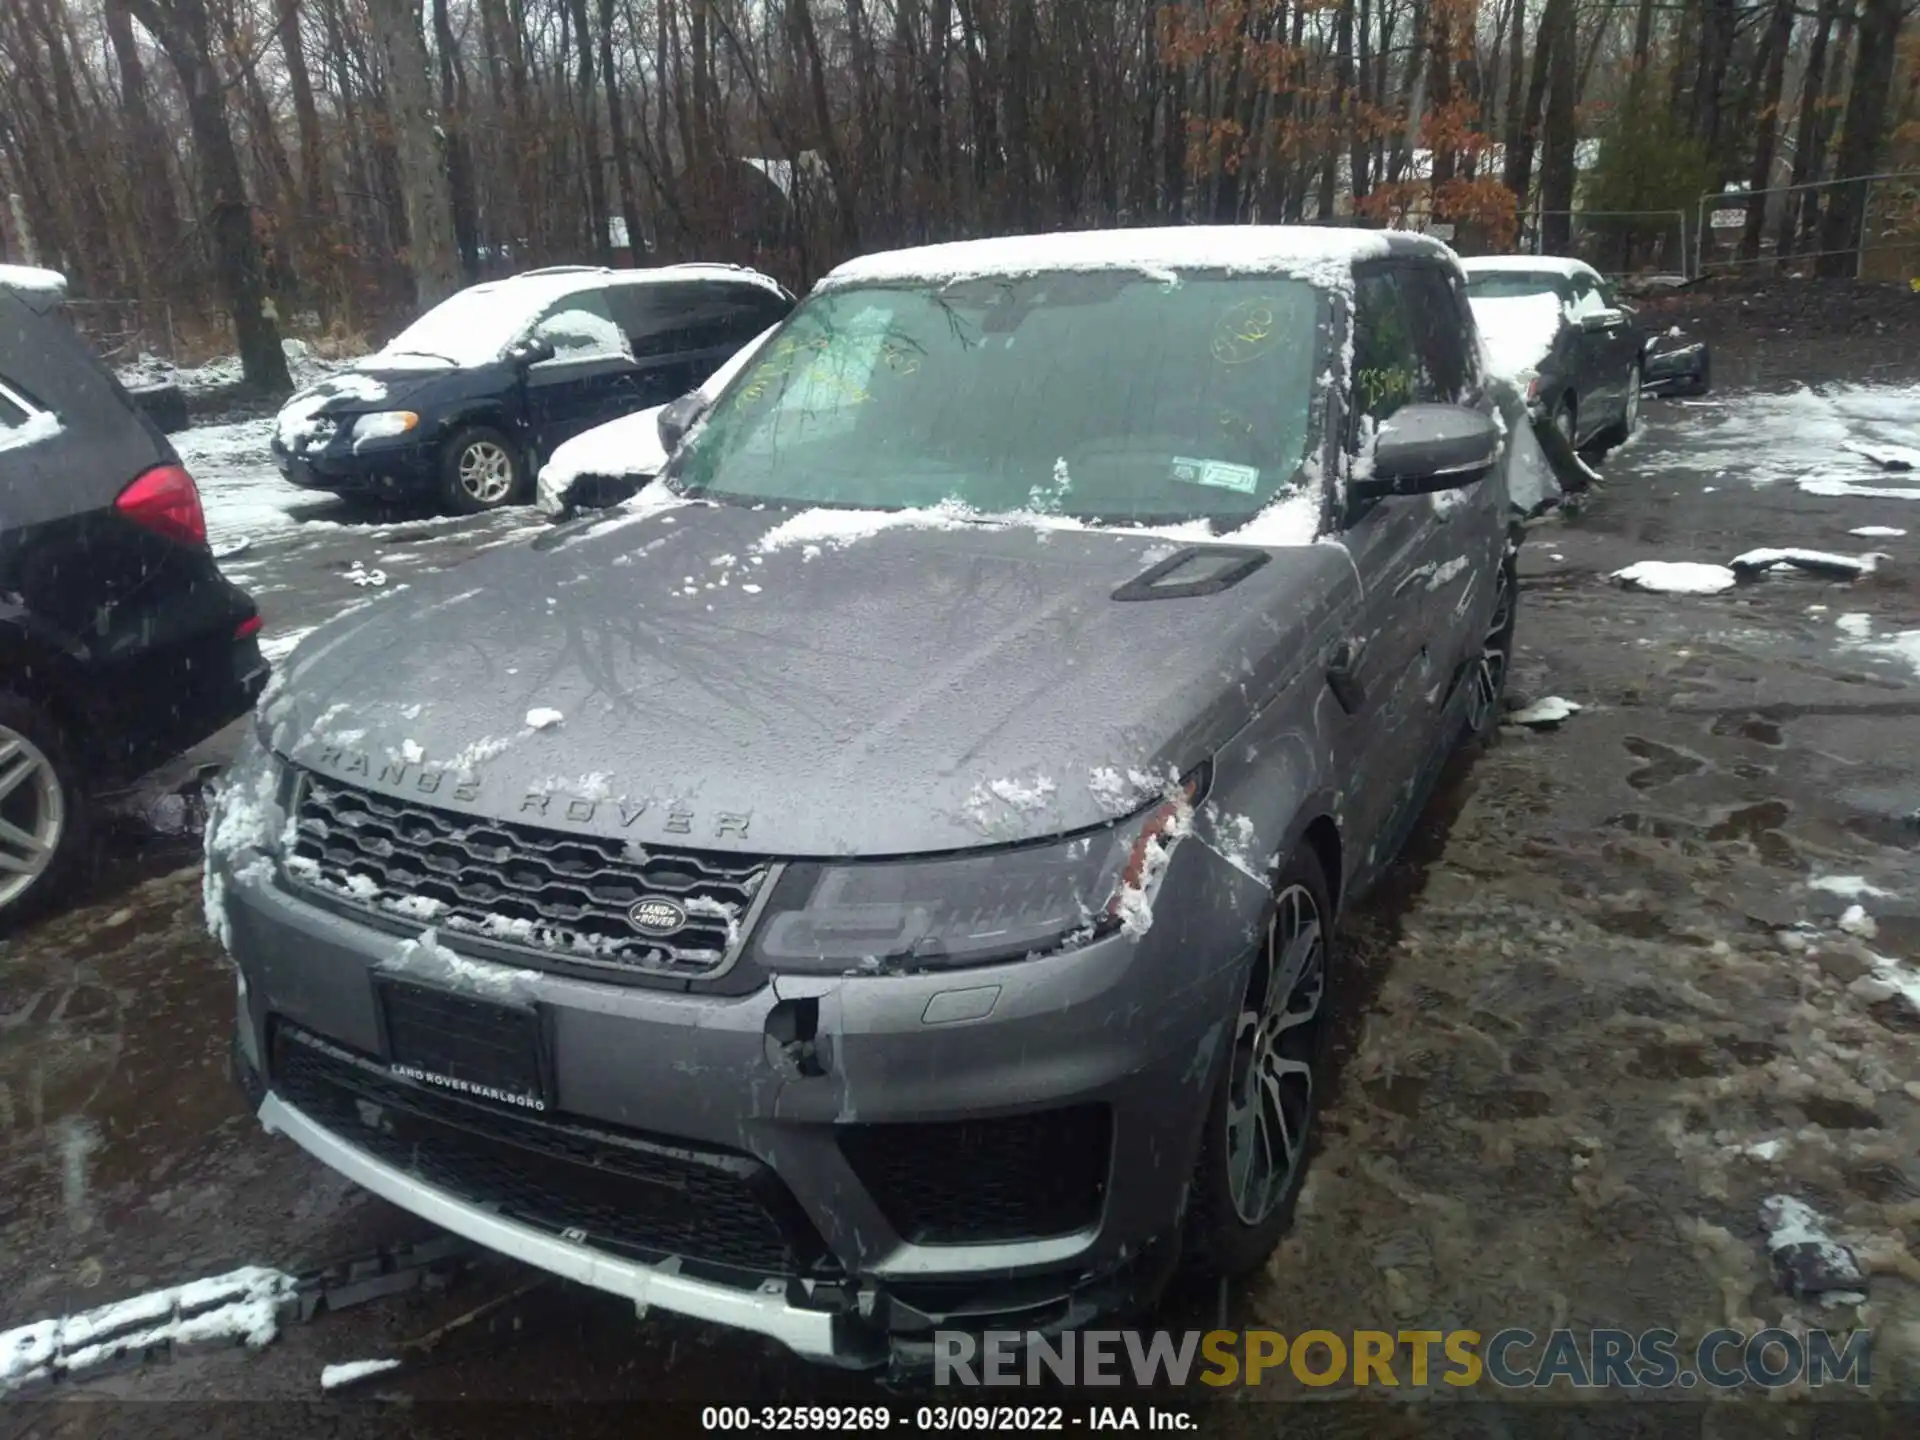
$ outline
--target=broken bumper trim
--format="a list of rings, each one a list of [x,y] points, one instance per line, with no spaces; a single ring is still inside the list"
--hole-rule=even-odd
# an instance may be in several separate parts
[[[258,1109],[258,1118],[268,1131],[285,1135],[319,1161],[389,1202],[482,1246],[573,1281],[630,1299],[643,1312],[650,1306],[769,1336],[807,1359],[864,1369],[885,1359],[856,1344],[839,1317],[790,1305],[779,1282],[769,1282],[776,1288],[752,1291],[706,1282],[580,1246],[473,1205],[408,1175],[349,1144],[270,1091]]]

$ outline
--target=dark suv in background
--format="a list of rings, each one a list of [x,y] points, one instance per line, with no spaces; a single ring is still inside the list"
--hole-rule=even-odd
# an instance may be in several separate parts
[[[746,342],[785,317],[795,300],[777,281],[752,270],[727,265],[691,264],[636,270],[575,266],[537,270],[464,289],[416,320],[379,352],[291,398],[280,414],[271,448],[283,476],[298,486],[390,498],[428,493],[454,511],[472,513],[531,498],[531,479],[558,445],[593,426],[673,400],[698,386]]]
[[[54,893],[80,857],[88,802],[174,757],[247,711],[264,685],[268,669],[254,638],[261,622],[251,598],[222,577],[208,546],[199,494],[169,443],[59,313],[59,281],[22,281],[36,273],[0,268],[0,928]]]

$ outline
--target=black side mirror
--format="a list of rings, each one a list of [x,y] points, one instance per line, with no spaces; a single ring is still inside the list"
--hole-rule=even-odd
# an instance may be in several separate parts
[[[1351,491],[1356,499],[1431,493],[1464,488],[1482,479],[1492,468],[1499,453],[1500,431],[1491,417],[1469,407],[1444,404],[1414,404],[1401,407],[1380,425],[1373,449],[1371,475],[1354,480]]]
[[[657,428],[662,447],[671,456],[707,408],[709,402],[700,391],[695,390],[680,397],[662,408],[657,421]]]
[[[506,358],[517,367],[523,368],[552,359],[556,353],[553,343],[542,336],[528,336],[514,342],[506,351]]]

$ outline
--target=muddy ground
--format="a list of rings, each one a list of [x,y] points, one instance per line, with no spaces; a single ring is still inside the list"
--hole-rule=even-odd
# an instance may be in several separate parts
[[[1801,490],[1796,479],[1844,464],[1853,484],[1895,490],[1838,449],[1838,439],[1920,437],[1920,367],[1875,337],[1785,344],[1762,327],[1739,348],[1719,334],[1718,391],[1704,402],[1651,404],[1643,432],[1605,464],[1606,486],[1580,514],[1538,524],[1525,548],[1516,689],[1582,706],[1558,731],[1511,730],[1449,771],[1403,861],[1347,922],[1340,1071],[1295,1230],[1256,1284],[1170,1298],[1163,1324],[1332,1328],[1671,1327],[1684,1335],[1769,1321],[1876,1328],[1875,1393],[1920,1398],[1920,1013],[1896,986],[1920,971],[1920,645],[1920,499]],[[195,837],[158,837],[128,821],[81,904],[0,947],[0,1329],[251,1263],[295,1271],[424,1231],[259,1130],[224,1076],[233,982],[203,930]],[[873,1382],[805,1367],[767,1345],[553,1282],[539,1285],[406,1368],[361,1387],[366,1406],[536,1399],[860,1400]],[[376,1356],[538,1276],[489,1260],[444,1293],[390,1299],[286,1329],[264,1351],[206,1350],[62,1386],[91,1398],[315,1400],[323,1364]],[[292,531],[246,557],[273,631],[297,630],[361,595],[340,576],[405,529]],[[1756,1214],[1770,1193],[1796,1195],[1827,1216],[1870,1271],[1865,1301],[1824,1308],[1785,1297],[1771,1278]],[[1754,546],[1788,544],[1889,555],[1861,582],[1781,574],[1715,597],[1629,594],[1606,577],[1636,559],[1724,560]],[[192,1426],[241,1433],[304,1429],[294,1412],[257,1408],[200,1415]],[[1807,1434],[1782,1408],[1746,1406],[1706,1434]],[[423,564],[457,563],[499,529],[442,535]],[[1354,1433],[1418,1433],[1447,1423],[1384,1412]],[[1783,378],[1872,385],[1781,397]],[[1700,329],[1732,322],[1694,295]],[[1865,525],[1908,532],[1870,540],[1847,533]]]

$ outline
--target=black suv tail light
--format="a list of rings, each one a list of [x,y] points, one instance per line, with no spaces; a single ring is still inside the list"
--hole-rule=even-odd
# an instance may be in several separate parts
[[[194,481],[184,468],[176,464],[155,466],[141,474],[122,491],[116,501],[116,509],[128,519],[148,530],[179,542],[199,547],[207,546],[207,533],[203,509]]]

